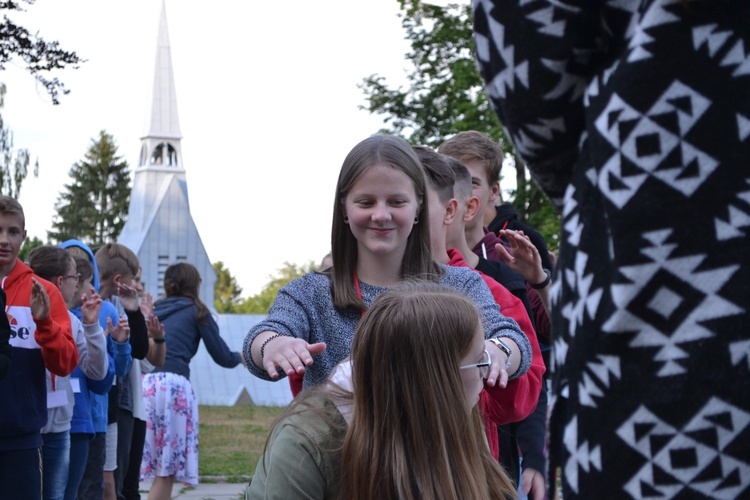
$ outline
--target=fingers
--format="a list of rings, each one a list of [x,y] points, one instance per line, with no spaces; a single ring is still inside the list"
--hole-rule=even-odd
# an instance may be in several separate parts
[[[499,259],[503,262],[507,264],[514,262],[514,258],[505,246],[499,243],[495,244],[495,249],[498,255]]]
[[[487,380],[487,384],[491,387],[496,387],[505,388],[508,382],[507,363],[507,355],[494,344],[490,342],[485,342],[485,346],[489,353],[492,362]]]
[[[269,343],[265,348],[263,360],[263,365],[270,377],[274,379],[278,378],[279,369],[288,375],[295,373],[304,374],[306,366],[311,366],[313,363],[313,356],[322,353],[326,348],[326,343],[309,344],[303,340],[290,337],[279,337]]]
[[[325,351],[326,347],[327,347],[325,343],[324,342],[320,342],[318,343],[309,345],[308,347],[308,351],[314,356],[320,354]]]

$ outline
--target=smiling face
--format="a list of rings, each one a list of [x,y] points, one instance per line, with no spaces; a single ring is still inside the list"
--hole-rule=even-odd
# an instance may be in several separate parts
[[[349,228],[356,239],[360,257],[392,258],[397,257],[400,261],[403,257],[408,238],[415,223],[414,219],[419,214],[420,204],[410,178],[403,172],[384,164],[375,164],[367,169],[353,184],[346,197],[344,204],[344,214],[348,219]]]
[[[461,376],[466,396],[470,409],[474,407],[479,401],[480,395],[484,386],[484,380],[482,376],[482,370],[477,367],[461,369]],[[471,347],[468,352],[459,362],[459,366],[464,366],[473,365],[485,361],[484,356],[485,345],[484,338],[481,327],[476,331],[472,341]]]

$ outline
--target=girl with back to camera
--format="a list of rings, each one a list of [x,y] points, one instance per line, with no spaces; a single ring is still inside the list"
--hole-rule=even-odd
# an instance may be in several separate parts
[[[208,352],[216,363],[225,368],[232,368],[241,363],[241,355],[237,352],[232,352],[220,336],[219,329],[208,308],[199,298],[201,278],[198,271],[192,264],[182,262],[168,266],[164,276],[164,288],[166,296],[155,303],[153,313],[163,325],[168,341],[165,364],[144,376],[143,387],[147,418],[147,426],[145,443],[141,466],[141,478],[154,478],[148,499],[154,500],[171,498],[173,482],[177,480],[193,485],[198,484],[198,408],[189,379],[190,374],[189,363],[196,353],[202,338]]]
[[[378,500],[401,499],[494,499],[515,498],[514,488],[499,464],[492,457],[484,437],[477,405],[490,364],[479,313],[474,304],[461,294],[432,282],[404,284],[382,294],[372,305],[359,324],[352,345],[350,360],[339,365],[326,383],[302,393],[279,418],[274,426],[246,496],[251,499],[351,499]]]
[[[489,386],[505,387],[508,380],[525,374],[530,364],[531,350],[528,340],[513,320],[502,316],[488,289],[479,276],[471,270],[440,265],[431,258],[429,226],[420,219],[420,214],[426,214],[425,177],[419,160],[409,144],[394,136],[376,135],[362,141],[353,148],[343,163],[335,194],[331,243],[333,266],[326,272],[309,274],[292,282],[280,290],[267,318],[252,328],[245,339],[243,352],[249,371],[259,377],[272,380],[294,373],[304,374],[304,386],[309,387],[323,382],[337,364],[349,355],[354,331],[364,312],[381,293],[409,278],[424,278],[458,290],[471,299],[479,308],[488,351],[493,361],[486,380]]]

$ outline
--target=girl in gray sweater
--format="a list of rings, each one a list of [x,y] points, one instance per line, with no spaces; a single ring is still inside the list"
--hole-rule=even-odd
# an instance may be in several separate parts
[[[504,387],[509,380],[525,375],[531,360],[531,345],[514,320],[503,316],[483,281],[473,270],[439,265],[431,257],[429,224],[420,220],[420,213],[428,214],[424,172],[417,156],[409,144],[396,136],[375,135],[357,144],[344,161],[339,177],[335,196],[332,233],[332,249],[333,267],[326,272],[308,274],[281,289],[266,319],[255,326],[246,337],[243,350],[249,371],[260,378],[276,380],[285,375],[304,374],[304,387],[321,383],[339,362],[349,355],[355,329],[365,311],[381,293],[407,279],[422,278],[451,287],[469,297],[480,310],[487,349],[493,362],[486,381],[489,386]]]

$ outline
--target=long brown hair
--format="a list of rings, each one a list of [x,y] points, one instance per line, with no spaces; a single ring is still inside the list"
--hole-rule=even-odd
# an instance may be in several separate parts
[[[309,444],[324,452],[337,455],[331,463],[339,463],[338,485],[329,485],[341,499],[387,500],[394,499],[496,499],[515,498],[515,487],[489,450],[478,405],[470,411],[460,373],[460,360],[468,353],[481,325],[479,313],[473,303],[457,292],[430,282],[410,280],[383,293],[366,313],[355,334],[351,352],[353,393],[331,382],[304,390],[282,414],[272,428],[271,435],[280,423],[299,418],[313,431],[305,431]],[[332,402],[353,407],[351,422],[348,427]],[[269,435],[265,452],[273,442]],[[266,467],[267,452],[261,466]],[[310,418],[310,411],[318,418]]]
[[[197,316],[199,323],[204,324],[206,318],[210,313],[209,308],[199,299],[199,288],[202,280],[199,272],[192,264],[181,262],[169,266],[165,272],[164,279],[164,289],[167,297],[177,296],[189,298],[195,303],[198,309]]]
[[[386,292],[378,298],[360,323],[352,343],[353,416],[342,447],[340,497],[376,500],[389,499],[462,499],[505,498],[513,495],[514,487],[488,449],[478,408],[473,408],[471,420],[458,361],[467,354],[481,324],[479,313],[473,303],[459,293],[436,284],[410,283]]]
[[[361,309],[365,306],[356,295],[353,285],[353,274],[358,258],[357,241],[343,218],[343,207],[349,191],[355,183],[366,170],[377,164],[387,165],[406,174],[412,182],[417,197],[421,205],[420,213],[426,218],[428,213],[425,185],[425,176],[419,160],[411,146],[405,141],[395,136],[383,135],[374,135],[360,142],[351,150],[344,161],[340,171],[335,194],[332,225],[331,252],[333,262],[331,287],[335,306],[339,308],[353,307]],[[402,265],[401,273],[403,278],[416,277],[440,276],[441,270],[432,258],[430,243],[429,225],[424,221],[415,224],[408,238]]]

